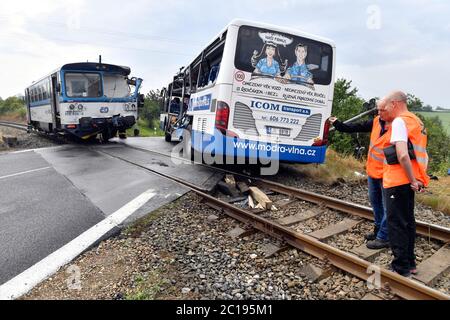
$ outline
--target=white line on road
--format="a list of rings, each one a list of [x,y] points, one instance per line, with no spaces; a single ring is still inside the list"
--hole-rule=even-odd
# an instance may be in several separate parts
[[[12,177],[26,174],[30,173],[44,170],[52,168],[50,167],[44,167],[42,168],[41,168],[25,171],[13,174],[2,176],[1,175],[0,180]]]
[[[63,266],[70,262],[115,227],[119,226],[121,223],[148,201],[156,195],[153,188],[143,193],[103,220],[80,235],[76,238],[37,263],[12,279],[0,286],[0,300],[10,300],[18,298],[28,292],[35,286],[55,273]]]

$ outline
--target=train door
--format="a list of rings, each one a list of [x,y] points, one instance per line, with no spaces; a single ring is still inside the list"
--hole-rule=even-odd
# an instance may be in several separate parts
[[[26,101],[27,117],[28,125],[31,125],[31,119],[30,102],[31,104],[30,90],[28,87],[25,92]]]
[[[53,128],[56,129],[61,129],[61,118],[59,110],[59,95],[57,73],[55,73],[51,75],[51,80],[50,84],[51,88],[51,104],[53,120]]]

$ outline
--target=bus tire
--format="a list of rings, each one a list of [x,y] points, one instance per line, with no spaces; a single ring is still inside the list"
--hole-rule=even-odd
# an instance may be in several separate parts
[[[167,132],[165,134],[165,141],[167,142],[171,142],[171,134]]]
[[[140,133],[140,130],[138,129],[134,129],[133,133],[135,137],[138,137]]]

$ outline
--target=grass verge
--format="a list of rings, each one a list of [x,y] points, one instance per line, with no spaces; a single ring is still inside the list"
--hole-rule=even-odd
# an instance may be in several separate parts
[[[164,132],[159,129],[159,123],[156,122],[158,121],[154,121],[152,125],[150,125],[148,120],[144,119],[139,119],[137,123],[137,127],[139,128],[140,132],[139,136],[142,137],[155,137],[164,136]],[[127,130],[127,135],[129,136],[133,136],[134,127],[132,128]]]
[[[327,148],[326,160],[324,164],[302,164],[294,165],[296,170],[307,177],[312,179],[317,182],[327,184],[332,184],[343,179],[346,181],[357,181],[366,178],[365,173],[364,163],[351,156],[346,156],[339,154],[331,148]]]
[[[450,216],[450,176],[445,177],[439,177],[439,180],[431,180],[430,184],[426,192],[417,196],[417,200],[421,203],[431,207],[432,208],[440,211]]]

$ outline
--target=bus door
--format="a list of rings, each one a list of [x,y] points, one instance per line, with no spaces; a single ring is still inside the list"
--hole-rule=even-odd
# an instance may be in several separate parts
[[[56,129],[60,129],[61,127],[61,119],[59,109],[59,98],[58,100],[59,93],[57,89],[58,80],[57,79],[57,73],[55,73],[51,75],[51,98],[50,96],[51,102],[52,113],[53,123],[53,128]]]

